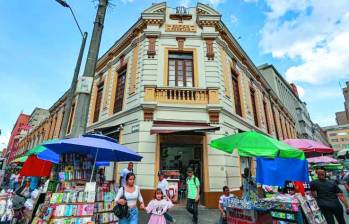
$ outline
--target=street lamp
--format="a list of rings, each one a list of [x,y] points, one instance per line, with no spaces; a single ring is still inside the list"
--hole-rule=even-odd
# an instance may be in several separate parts
[[[63,117],[62,126],[60,130],[60,137],[63,138],[67,135],[66,134],[69,118],[72,106],[74,96],[77,84],[80,69],[86,41],[87,37],[87,32],[82,32],[82,31],[77,20],[73,11],[69,4],[66,1],[62,0],[56,0],[56,2],[57,2],[64,7],[69,8],[76,24],[82,36],[82,41],[79,54],[75,68],[73,77],[70,88],[68,91],[67,99],[65,103],[65,105]]]

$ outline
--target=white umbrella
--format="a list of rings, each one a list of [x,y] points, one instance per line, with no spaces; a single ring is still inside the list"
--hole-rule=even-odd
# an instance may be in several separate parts
[[[349,149],[344,149],[340,151],[337,153],[337,156],[345,156],[347,153],[348,151],[349,153]]]

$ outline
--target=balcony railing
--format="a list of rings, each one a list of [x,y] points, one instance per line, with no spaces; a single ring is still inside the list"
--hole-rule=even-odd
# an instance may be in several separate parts
[[[218,95],[218,88],[208,88],[206,89],[190,88],[166,87],[145,86],[145,92],[144,101],[153,101],[162,103],[177,104],[219,104]]]

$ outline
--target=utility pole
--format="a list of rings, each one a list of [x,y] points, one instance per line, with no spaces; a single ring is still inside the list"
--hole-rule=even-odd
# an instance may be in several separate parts
[[[87,37],[87,32],[84,32],[79,54],[74,73],[70,88],[68,91],[67,99],[65,103],[65,107],[64,112],[62,124],[60,131],[60,138],[64,138],[67,132],[67,128],[73,102],[76,88],[78,80],[79,73],[81,65],[83,55],[86,41]],[[72,113],[71,119],[73,119],[73,115]]]
[[[75,117],[72,128],[71,133],[69,137],[77,137],[81,134],[85,133],[86,129],[91,94],[93,79],[95,73],[98,56],[101,40],[102,32],[104,24],[105,15],[108,4],[108,0],[99,0],[98,8],[94,24],[94,26],[90,44],[85,67],[82,79],[78,81],[80,81],[79,86],[88,86],[87,89],[78,91],[76,108]]]

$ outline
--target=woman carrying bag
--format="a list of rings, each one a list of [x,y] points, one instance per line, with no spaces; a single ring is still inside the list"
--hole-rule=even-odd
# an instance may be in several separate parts
[[[121,187],[118,192],[116,196],[115,200],[117,204],[115,208],[114,207],[114,213],[119,213],[115,211],[121,211],[126,208],[127,210],[128,208],[128,214],[122,214],[123,212],[120,213],[122,217],[119,217],[119,224],[138,224],[138,216],[137,199],[140,203],[140,208],[143,209],[145,208],[142,196],[140,192],[140,190],[139,186],[135,185],[135,175],[132,173],[128,173],[126,177],[126,183],[125,187]]]

